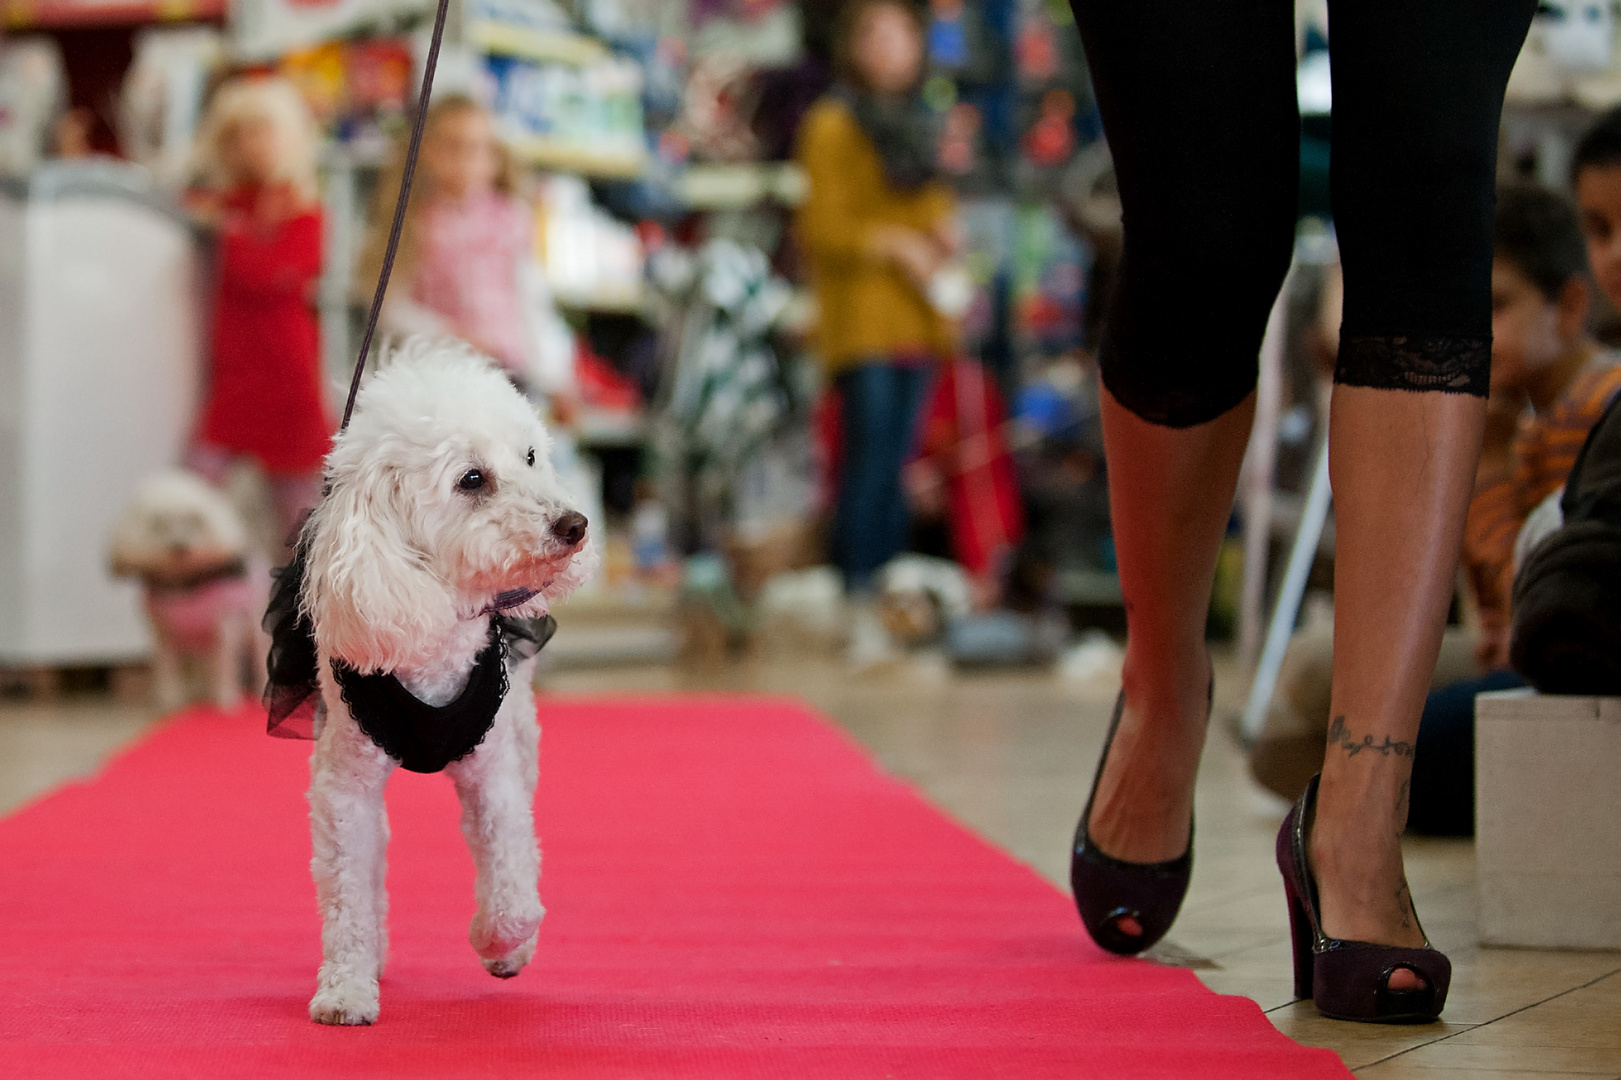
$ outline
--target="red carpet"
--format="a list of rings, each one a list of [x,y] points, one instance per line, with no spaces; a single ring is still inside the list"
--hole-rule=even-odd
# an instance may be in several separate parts
[[[472,877],[448,781],[401,773],[390,783],[392,952],[377,1026],[330,1030],[306,1020],[319,950],[303,796],[308,745],[267,739],[260,715],[185,714],[115,762],[93,782],[69,787],[0,822],[0,1077],[17,1078],[355,1077],[1034,1078],[1304,1078],[1348,1076],[1333,1053],[1303,1049],[1276,1032],[1250,1000],[1210,994],[1189,971],[1109,958],[1089,944],[1067,897],[924,803],[909,787],[876,771],[858,747],[796,704],[766,699],[546,700],[537,817],[544,847],[542,896],[548,908],[535,964],[509,983],[485,975],[466,941]]]

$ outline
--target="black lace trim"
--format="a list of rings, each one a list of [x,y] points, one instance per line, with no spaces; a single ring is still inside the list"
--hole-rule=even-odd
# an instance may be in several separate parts
[[[1415,336],[1342,336],[1335,373],[1335,383],[1378,389],[1459,393],[1487,397],[1489,389],[1491,337]]]
[[[409,772],[434,773],[474,752],[488,733],[509,688],[505,663],[507,650],[500,626],[493,619],[487,645],[479,654],[466,684],[456,699],[442,706],[431,706],[415,698],[392,673],[362,674],[336,660],[331,665],[342,697],[360,728],[374,743]]]
[[[264,699],[268,714],[268,734],[279,738],[313,739],[319,696],[317,671],[318,661],[313,626],[309,617],[301,608],[300,598],[307,567],[307,546],[301,537],[289,563],[275,572],[271,593],[262,625],[270,639],[267,670],[268,678]]]

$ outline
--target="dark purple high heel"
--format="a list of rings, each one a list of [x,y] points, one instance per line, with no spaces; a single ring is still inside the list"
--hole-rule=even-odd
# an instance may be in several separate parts
[[[1159,942],[1175,920],[1186,893],[1191,875],[1193,826],[1190,820],[1189,848],[1178,858],[1158,863],[1134,863],[1114,858],[1100,850],[1090,837],[1088,825],[1099,782],[1123,712],[1124,692],[1117,701],[1086,807],[1077,826],[1072,852],[1070,879],[1076,905],[1088,933],[1101,948],[1120,955],[1134,955]],[[1135,936],[1120,929],[1122,919],[1135,919],[1143,932]]]
[[[1445,1004],[1451,973],[1450,959],[1427,943],[1421,948],[1394,947],[1325,937],[1321,929],[1316,886],[1307,861],[1307,845],[1320,777],[1315,775],[1284,821],[1277,838],[1276,853],[1288,900],[1294,960],[1295,996],[1300,999],[1313,999],[1322,1015],[1334,1019],[1378,1023],[1425,1023],[1437,1020]],[[1423,989],[1401,991],[1389,989],[1390,975],[1404,967],[1428,983]]]

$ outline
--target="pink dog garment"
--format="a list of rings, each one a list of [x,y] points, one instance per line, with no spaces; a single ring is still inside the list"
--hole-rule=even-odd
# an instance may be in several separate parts
[[[219,623],[224,616],[251,613],[261,603],[268,587],[268,569],[257,560],[237,575],[218,578],[194,586],[178,588],[147,585],[144,599],[147,613],[158,633],[184,653],[201,651],[213,645]]]

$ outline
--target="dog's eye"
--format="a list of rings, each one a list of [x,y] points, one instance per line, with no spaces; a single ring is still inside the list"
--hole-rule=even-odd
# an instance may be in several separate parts
[[[457,487],[461,490],[467,492],[474,492],[484,489],[486,482],[486,478],[481,470],[474,468],[466,471],[458,480]]]
[[[526,460],[527,465],[532,467],[535,463],[536,457],[534,449],[530,447],[527,453]]]

